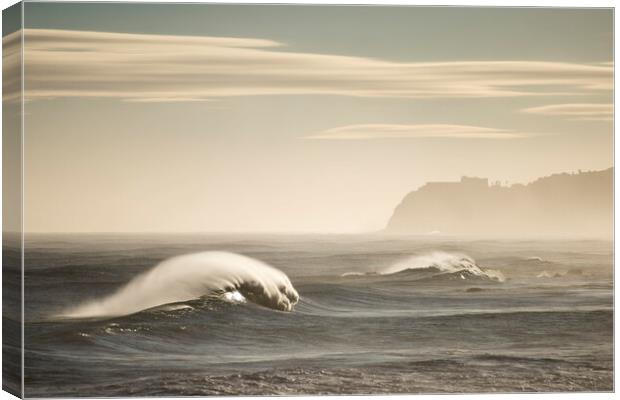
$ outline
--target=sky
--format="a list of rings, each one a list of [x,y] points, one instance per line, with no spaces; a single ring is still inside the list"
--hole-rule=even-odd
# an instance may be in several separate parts
[[[382,229],[403,196],[429,181],[453,181],[466,174],[506,183],[525,183],[552,173],[604,169],[613,165],[612,42],[612,11],[608,9],[478,8],[357,6],[25,3],[25,226],[27,232],[281,232],[356,233]],[[15,93],[7,92],[4,99],[15,101]]]

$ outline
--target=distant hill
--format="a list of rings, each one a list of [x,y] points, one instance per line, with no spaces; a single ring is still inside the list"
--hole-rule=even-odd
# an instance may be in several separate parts
[[[487,179],[463,177],[460,182],[430,182],[408,194],[396,208],[386,228],[387,233],[418,234],[440,233],[454,235],[536,236],[540,235],[594,237],[611,237],[613,230],[613,167],[602,171],[556,174],[538,179],[526,185],[516,184],[511,186],[489,185]]]

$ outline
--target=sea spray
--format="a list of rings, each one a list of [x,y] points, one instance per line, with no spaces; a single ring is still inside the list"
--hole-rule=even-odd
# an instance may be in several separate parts
[[[165,304],[175,303],[197,299],[204,296],[221,296],[228,292],[230,299],[247,300],[266,307],[283,311],[291,311],[299,299],[299,295],[286,275],[281,271],[258,260],[237,254],[225,252],[202,252],[175,257],[162,262],[150,270],[139,275],[113,294],[99,300],[91,301],[68,310],[60,317],[71,318],[97,318],[127,315]]]

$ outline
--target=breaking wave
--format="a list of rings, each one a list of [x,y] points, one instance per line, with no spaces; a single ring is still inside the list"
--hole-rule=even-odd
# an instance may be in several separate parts
[[[237,254],[225,252],[205,252],[179,256],[163,261],[150,270],[139,275],[115,293],[100,300],[88,302],[69,310],[60,316],[66,318],[91,318],[110,317],[127,315],[162,305],[192,300],[207,296],[216,296],[225,301],[241,303],[247,300],[266,307],[283,311],[291,311],[299,299],[299,295],[286,275],[281,271],[258,260]]]
[[[473,259],[468,256],[463,254],[442,252],[433,252],[427,254],[409,257],[377,272],[373,272],[362,274],[366,276],[371,275],[380,276],[400,274],[415,274],[421,279],[458,279],[463,280],[474,279],[501,282],[505,282],[505,277],[500,271],[489,269],[479,267]],[[353,272],[342,274],[343,277],[349,276],[360,275],[359,273]]]
[[[501,282],[505,282],[505,278],[502,273],[496,270],[488,269],[484,269],[478,266],[474,260],[468,256],[463,254],[442,252],[434,252],[425,255],[413,256],[403,261],[398,262],[380,272],[381,275],[400,273],[406,271],[412,271],[426,269],[434,269],[440,274],[449,274],[464,280],[472,277]]]

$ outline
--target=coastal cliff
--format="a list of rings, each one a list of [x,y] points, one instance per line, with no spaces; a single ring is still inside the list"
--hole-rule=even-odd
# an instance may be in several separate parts
[[[411,234],[421,234],[438,233],[452,235],[473,235],[530,236],[547,235],[593,237],[611,237],[613,232],[613,168],[600,171],[556,174],[538,179],[526,185],[518,184],[509,186],[489,185],[488,179],[463,177],[460,182],[430,182],[408,194],[396,208],[386,228],[386,233]]]

